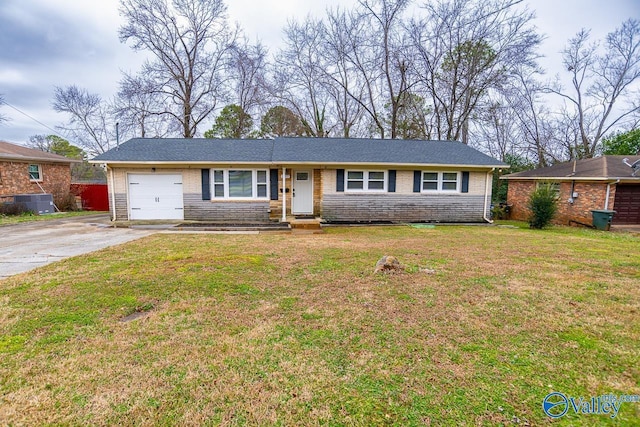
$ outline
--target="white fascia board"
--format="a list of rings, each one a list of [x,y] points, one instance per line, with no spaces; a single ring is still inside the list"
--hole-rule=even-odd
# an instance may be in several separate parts
[[[447,164],[433,163],[395,163],[373,162],[327,162],[323,163],[313,162],[274,162],[264,163],[260,162],[214,161],[190,162],[168,161],[142,161],[138,162],[126,161],[105,161],[89,160],[89,163],[100,164],[123,167],[124,166],[175,166],[186,167],[220,165],[261,165],[272,168],[278,167],[313,166],[317,168],[338,167],[382,167],[386,169],[393,168],[446,168],[488,170],[499,168],[507,169],[507,166],[499,165]]]

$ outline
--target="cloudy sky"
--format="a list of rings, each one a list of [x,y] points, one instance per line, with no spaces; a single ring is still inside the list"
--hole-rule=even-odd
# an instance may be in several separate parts
[[[144,59],[118,40],[117,31],[122,22],[118,14],[118,0],[0,0],[0,92],[10,106],[0,106],[0,112],[11,120],[0,125],[0,139],[22,144],[32,135],[53,133],[52,129],[66,120],[64,115],[55,113],[51,107],[53,87],[75,84],[108,99],[115,94],[121,71],[136,71]],[[594,38],[601,38],[631,17],[640,18],[640,0],[527,0],[529,8],[536,11],[536,26],[547,37],[540,52],[546,56],[541,62],[551,76],[560,72],[560,51],[566,40],[582,28],[590,28]],[[280,47],[282,30],[288,18],[303,18],[308,14],[321,16],[326,8],[338,6],[351,7],[357,0],[227,0],[229,16],[232,22],[238,22],[250,40],[260,39],[273,53]]]

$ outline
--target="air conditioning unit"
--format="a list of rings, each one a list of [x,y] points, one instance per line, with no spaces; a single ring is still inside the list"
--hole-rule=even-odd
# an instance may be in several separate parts
[[[14,203],[21,203],[25,205],[27,209],[35,213],[40,214],[44,214],[53,213],[55,208],[54,207],[53,198],[52,194],[25,194],[21,195],[14,195]]]

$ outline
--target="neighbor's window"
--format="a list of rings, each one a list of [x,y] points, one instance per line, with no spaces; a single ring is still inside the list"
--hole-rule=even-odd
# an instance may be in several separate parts
[[[30,180],[35,181],[40,181],[42,180],[42,176],[41,167],[39,164],[30,164],[28,168]]]
[[[541,186],[545,185],[549,185],[550,186],[552,191],[556,194],[556,197],[560,198],[560,182],[537,182],[536,184],[536,188],[538,188]]]
[[[346,187],[347,191],[385,191],[386,176],[386,172],[382,171],[347,171],[346,178]]]
[[[213,170],[213,197],[216,199],[237,199],[268,198],[268,184],[267,177],[268,175],[266,170]]]
[[[422,191],[430,192],[432,191],[457,192],[460,187],[460,174],[457,172],[435,172],[427,171],[422,173]]]

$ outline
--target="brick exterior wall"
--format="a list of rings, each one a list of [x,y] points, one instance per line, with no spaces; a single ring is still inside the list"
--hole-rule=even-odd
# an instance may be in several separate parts
[[[0,161],[0,196],[10,196],[18,194],[38,194],[43,192],[37,184],[29,179],[29,164],[40,164],[42,175],[42,181],[38,182],[46,192],[54,195],[54,200],[68,197],[70,189],[71,179],[71,172],[69,164],[50,163],[41,163],[33,162],[29,163]]]
[[[604,209],[606,199],[607,183],[597,182],[578,182],[574,184],[573,192],[578,193],[573,203],[567,202],[571,196],[572,182],[560,182],[560,198],[558,204],[558,212],[552,223],[562,225],[569,225],[571,220],[586,224],[592,224],[592,215],[591,210],[598,209]],[[527,180],[520,181],[510,180],[508,186],[507,204],[512,205],[510,219],[525,221],[529,219],[530,212],[527,205],[531,192],[535,190],[537,182]],[[609,209],[612,209],[615,196],[615,185],[611,185],[609,200]]]
[[[323,218],[330,222],[376,222],[380,221],[399,222],[483,222],[484,197],[476,195],[455,194],[449,195],[441,195],[384,193],[377,194],[357,193],[340,193],[338,194],[325,194],[323,201]]]
[[[269,201],[214,201],[202,200],[202,193],[196,194],[184,194],[184,220],[207,221],[227,223],[265,223],[269,222]]]

